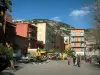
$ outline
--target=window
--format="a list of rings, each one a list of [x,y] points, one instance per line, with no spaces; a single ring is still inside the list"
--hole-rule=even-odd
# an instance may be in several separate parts
[[[68,44],[68,39],[67,40],[66,38],[65,43]]]
[[[75,36],[75,32],[72,32],[72,36]]]
[[[75,47],[77,45],[74,43],[72,43],[72,47]]]
[[[81,52],[84,52],[84,48],[81,48]]]
[[[81,43],[80,46],[83,47],[84,47],[84,43]]]
[[[72,37],[71,40],[74,41],[74,37]]]
[[[72,46],[75,46],[73,42]]]
[[[77,41],[77,38],[74,37],[74,41]]]
[[[73,43],[71,45],[73,48]]]
[[[79,38],[82,40],[79,41],[84,41],[84,38],[83,37]]]
[[[75,51],[75,48],[72,48],[72,51]]]
[[[79,34],[82,36],[84,36],[84,33],[82,32]]]
[[[82,43],[82,47],[84,47],[84,43]]]

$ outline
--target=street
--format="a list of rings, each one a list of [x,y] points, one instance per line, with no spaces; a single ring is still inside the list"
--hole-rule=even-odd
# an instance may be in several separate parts
[[[100,75],[100,68],[99,68],[88,63],[82,62],[81,63],[81,67],[73,66],[72,62],[71,65],[67,65],[67,61],[65,60],[66,61],[60,60],[62,61],[50,61],[49,63],[37,64],[29,64],[27,65],[23,68],[16,72],[15,71],[15,75]]]

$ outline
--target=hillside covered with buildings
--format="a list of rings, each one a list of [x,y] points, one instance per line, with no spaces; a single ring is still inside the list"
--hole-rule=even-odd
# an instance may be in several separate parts
[[[32,20],[15,20],[17,23],[17,21],[27,23],[32,23],[45,22],[47,23],[54,28],[55,32],[58,32],[63,36],[69,35],[70,31],[71,28],[75,28],[73,27],[72,26],[62,22],[52,21],[54,20],[42,19],[34,19]]]

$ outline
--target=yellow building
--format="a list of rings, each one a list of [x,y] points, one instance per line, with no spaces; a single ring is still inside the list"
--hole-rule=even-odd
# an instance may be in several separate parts
[[[31,55],[35,57],[36,56],[42,56],[40,55],[45,53],[44,49],[43,51],[41,48],[39,52],[37,52],[37,49],[28,49],[28,53],[32,54]]]
[[[85,48],[85,44],[84,33],[84,29],[71,29],[71,50],[75,51],[77,53],[75,54],[84,55]]]

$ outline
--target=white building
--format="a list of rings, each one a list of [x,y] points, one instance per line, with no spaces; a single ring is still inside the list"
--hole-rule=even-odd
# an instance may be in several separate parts
[[[39,41],[43,41],[44,47],[44,49],[54,49],[54,31],[53,27],[48,24],[49,23],[44,22],[41,22],[37,23],[37,29],[38,27],[37,32],[37,40]]]
[[[90,46],[96,44],[96,40],[95,42],[94,38],[88,36],[87,39],[86,44],[86,48],[85,53],[87,56],[98,55],[100,54],[100,52],[97,50],[92,49],[92,46]],[[90,52],[90,47],[92,50]]]

